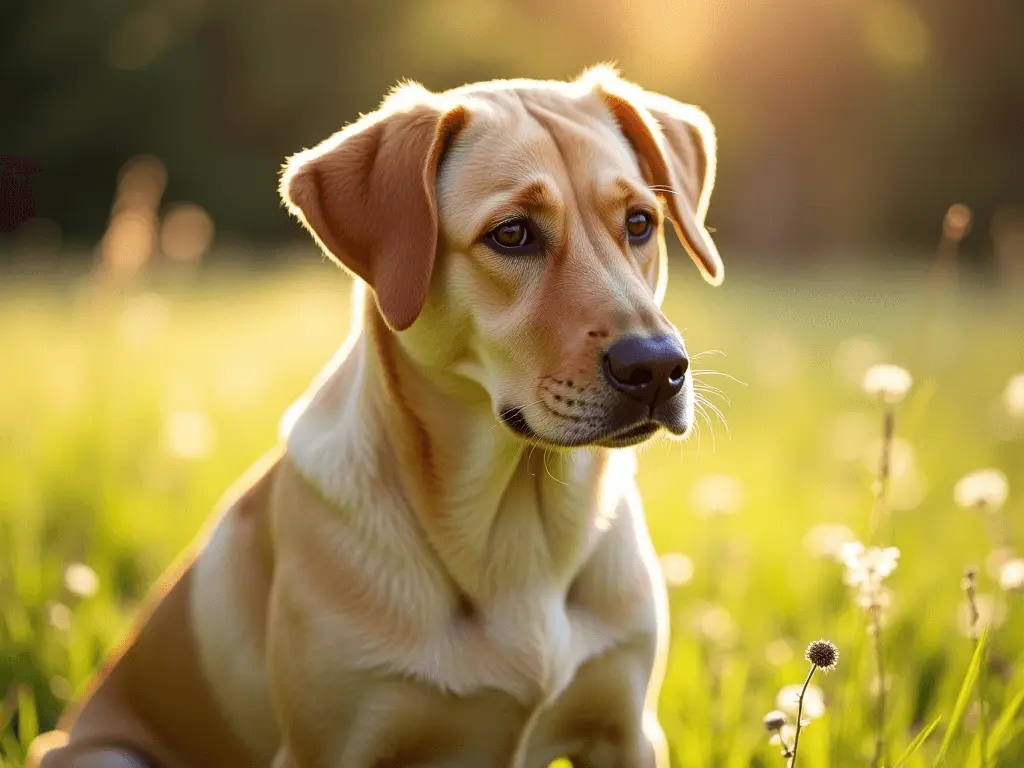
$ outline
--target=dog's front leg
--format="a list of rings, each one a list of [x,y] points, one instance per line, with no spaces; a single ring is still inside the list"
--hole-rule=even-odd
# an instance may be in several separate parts
[[[574,768],[670,768],[668,748],[664,734],[655,716],[651,715],[645,718],[643,731],[635,737],[616,744],[605,742],[584,753],[569,757]]]

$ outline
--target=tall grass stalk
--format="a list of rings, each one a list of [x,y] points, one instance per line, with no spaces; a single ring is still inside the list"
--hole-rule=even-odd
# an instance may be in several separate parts
[[[988,758],[988,737],[987,718],[985,710],[985,666],[984,649],[980,648],[979,632],[980,614],[976,599],[976,591],[977,571],[973,568],[967,568],[964,573],[963,586],[967,600],[970,627],[969,632],[975,654],[981,654],[975,687],[978,712],[979,758],[980,768],[987,768]]]

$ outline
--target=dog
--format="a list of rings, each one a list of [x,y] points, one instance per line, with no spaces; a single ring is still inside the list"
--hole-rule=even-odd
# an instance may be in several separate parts
[[[692,375],[682,337],[660,309],[667,278],[667,221],[709,284],[721,283],[724,268],[704,222],[715,175],[716,141],[710,118],[697,108],[644,90],[602,65],[571,81],[494,80],[435,94],[412,82],[397,86],[375,111],[286,162],[280,185],[281,198],[327,255],[354,276],[354,327],[339,353],[283,419],[281,443],[229,492],[213,525],[159,584],[135,627],[58,730],[37,739],[28,765],[49,768],[167,767],[390,768],[413,766],[543,768],[558,757],[588,768],[667,768],[669,751],[656,715],[667,643],[667,597],[637,491],[632,447],[663,434],[683,439],[694,421]]]

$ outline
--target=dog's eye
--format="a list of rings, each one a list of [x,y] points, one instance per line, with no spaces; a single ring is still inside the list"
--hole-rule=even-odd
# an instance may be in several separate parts
[[[487,243],[502,253],[534,251],[537,243],[527,220],[517,219],[504,222],[489,232],[486,236]]]
[[[641,211],[635,211],[627,214],[626,225],[626,229],[630,242],[637,244],[645,242],[649,239],[653,231],[653,224],[652,217],[648,213]]]

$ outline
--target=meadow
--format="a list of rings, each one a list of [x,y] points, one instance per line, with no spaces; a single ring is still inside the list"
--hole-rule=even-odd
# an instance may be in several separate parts
[[[640,480],[652,534],[671,586],[672,643],[660,714],[678,766],[737,768],[787,764],[762,722],[769,711],[791,707],[791,689],[807,676],[804,646],[825,637],[840,649],[838,667],[812,680],[799,747],[800,767],[872,765],[879,684],[869,622],[835,555],[840,541],[867,538],[880,452],[884,408],[860,386],[869,365],[891,362],[910,370],[915,384],[897,405],[884,542],[900,549],[881,629],[886,700],[883,765],[892,766],[922,730],[939,720],[905,766],[1024,766],[1024,604],[1000,570],[1013,545],[1024,548],[1024,381],[1009,384],[1024,368],[1024,320],[1019,291],[964,268],[955,281],[939,282],[927,266],[895,259],[848,269],[826,261],[800,269],[735,267],[721,289],[707,288],[681,258],[675,261],[665,311],[684,333],[709,398],[719,408],[688,443],[659,443],[640,451]],[[200,529],[226,487],[275,443],[280,416],[340,344],[348,328],[348,278],[306,249],[285,269],[206,268],[194,273],[150,273],[128,284],[43,270],[0,277],[0,767],[17,768],[34,733],[50,728],[130,622],[148,587]],[[959,478],[985,467],[999,468],[1009,480],[1009,497],[1002,509],[961,509],[953,499]],[[964,688],[975,651],[962,577],[968,566],[977,567],[975,604],[987,644]]]

